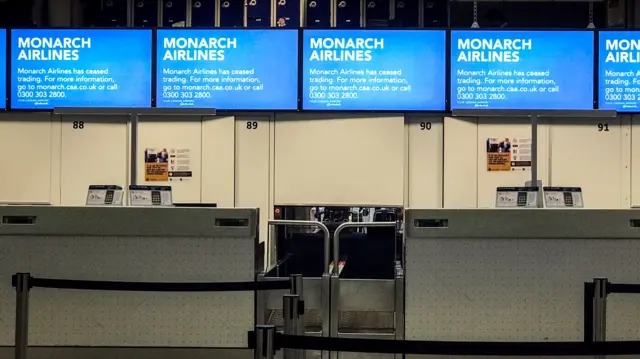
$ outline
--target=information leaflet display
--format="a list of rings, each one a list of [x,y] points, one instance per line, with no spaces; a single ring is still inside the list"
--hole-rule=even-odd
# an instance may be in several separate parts
[[[28,30],[11,30],[11,107],[15,109],[51,109],[55,107],[151,107],[151,98],[152,30],[98,29],[26,29]]]
[[[115,185],[90,185],[88,190],[86,202],[86,206],[122,206],[123,200],[123,188],[119,186]]]
[[[302,106],[304,110],[364,110],[397,111],[440,111],[445,109],[446,75],[446,32],[442,30],[304,30],[303,35],[303,43]]]
[[[134,185],[130,185],[129,188],[130,206],[173,206],[172,197],[172,190],[171,186],[156,186]]]
[[[594,31],[544,31],[454,30],[451,35],[451,109],[458,109],[570,110],[593,110],[594,38]]]
[[[223,110],[297,110],[298,42],[298,30],[221,30],[177,29],[175,30],[157,30],[157,72],[156,101],[157,107],[168,108],[184,107],[213,108]]]
[[[539,187],[497,187],[496,196],[496,208],[538,208],[538,203]]]
[[[599,78],[598,105],[599,109],[616,110],[620,112],[640,112],[640,32],[630,31],[600,31],[599,36]]]
[[[583,208],[583,202],[582,189],[579,187],[544,187],[545,206],[549,208],[567,208],[565,207]]]
[[[7,49],[6,38],[6,30],[0,28],[0,109],[4,109],[6,106],[6,80],[7,82],[6,75],[7,71],[6,70],[6,57],[7,59],[6,53]]]

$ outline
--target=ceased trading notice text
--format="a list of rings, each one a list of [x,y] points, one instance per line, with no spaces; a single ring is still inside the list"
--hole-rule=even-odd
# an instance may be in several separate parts
[[[245,92],[264,91],[264,86],[255,68],[238,67],[234,62],[228,61],[229,51],[238,51],[242,44],[236,37],[165,37],[162,42],[162,55],[159,74],[161,87],[158,99],[167,104],[173,103],[182,106],[194,106],[197,100],[205,100],[214,98],[214,92]],[[204,63],[218,63],[218,65],[198,66],[193,66],[195,62]]]
[[[331,70],[315,69],[309,69],[309,75],[308,79],[309,83],[308,95],[313,103],[328,103],[335,102],[339,103],[341,99],[357,99],[362,92],[394,92],[403,91],[407,92],[411,91],[411,86],[403,74],[402,69],[374,70],[359,70],[351,69]]]
[[[310,52],[308,56],[308,84],[307,95],[310,103],[332,106],[341,106],[343,100],[356,100],[366,92],[373,92],[382,93],[386,92],[411,91],[411,85],[403,75],[403,69],[380,67],[379,63],[369,68],[365,64],[374,61],[376,52],[385,50],[385,42],[383,38],[370,37],[342,38],[318,37],[309,39]]]
[[[45,104],[47,99],[63,99],[70,95],[71,92],[102,91],[118,91],[119,85],[109,73],[109,69],[85,69],[75,68],[71,69],[61,68],[43,68],[37,69],[23,68],[19,67],[17,70],[17,90],[16,95],[19,101],[27,101]]]

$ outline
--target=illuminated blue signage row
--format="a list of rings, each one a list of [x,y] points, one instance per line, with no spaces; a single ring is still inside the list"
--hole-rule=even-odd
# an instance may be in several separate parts
[[[116,107],[213,108],[221,110],[414,111],[444,111],[449,109],[540,110],[591,110],[596,102],[599,109],[612,109],[621,112],[640,112],[640,32],[629,31],[419,30],[312,30],[260,29],[172,29],[154,30],[146,29],[19,29],[8,31],[0,29],[0,109],[48,110],[57,107]]]

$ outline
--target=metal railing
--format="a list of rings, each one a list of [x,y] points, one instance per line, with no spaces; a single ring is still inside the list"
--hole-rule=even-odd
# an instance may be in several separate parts
[[[335,231],[333,239],[333,260],[334,266],[331,274],[330,303],[330,337],[336,337],[343,335],[349,335],[357,337],[367,337],[374,335],[388,339],[404,339],[404,270],[399,262],[391,263],[387,265],[394,265],[394,278],[390,280],[380,279],[368,279],[364,278],[352,279],[341,279],[339,267],[340,259],[340,247],[341,233],[348,228],[393,228],[397,227],[397,222],[345,222],[338,226]],[[371,311],[385,311],[389,310],[394,312],[393,333],[376,334],[375,332],[367,333],[340,333],[340,325],[341,309],[346,304],[344,298],[341,301],[341,294],[349,285],[353,291],[353,286],[366,284],[368,289],[372,289],[376,292],[388,293],[391,297],[391,307],[385,308],[378,306],[374,309],[368,309]],[[396,239],[394,235],[390,240],[394,241],[394,248]]]
[[[333,241],[334,246],[333,251],[333,260],[334,262],[333,275],[339,275],[339,271],[338,264],[340,260],[340,235],[345,229],[350,228],[365,228],[396,227],[398,223],[394,222],[345,222],[338,226],[335,231]],[[395,237],[393,239],[395,242]]]
[[[323,223],[314,221],[290,220],[269,220],[268,223],[269,226],[283,225],[293,227],[312,227],[320,229],[323,233],[324,241],[324,261],[325,273],[329,273],[330,263],[330,248],[331,244],[330,235],[329,229]],[[268,263],[271,264],[271,236],[268,236],[267,250],[269,254],[269,259]]]

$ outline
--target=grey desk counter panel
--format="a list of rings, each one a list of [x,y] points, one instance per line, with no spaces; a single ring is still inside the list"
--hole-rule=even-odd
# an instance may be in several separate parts
[[[561,238],[574,239],[621,238],[640,239],[640,210],[599,210],[577,209],[461,209],[419,210],[407,210],[406,217],[406,230],[409,237],[416,238],[486,238],[491,237],[497,239],[501,238],[540,239],[548,238],[555,239]],[[446,221],[446,227],[437,227],[442,221]],[[637,222],[639,227],[631,227],[632,222]]]
[[[0,206],[0,217],[4,219],[0,227],[0,312],[4,314],[0,326],[0,345],[11,346],[14,341],[15,292],[11,286],[10,276],[17,272],[29,272],[35,277],[95,280],[163,282],[208,282],[253,281],[256,273],[256,258],[258,209],[178,208],[110,208],[22,207]],[[32,288],[30,298],[29,344],[35,346],[231,348],[246,347],[247,333],[254,324],[254,292],[188,293],[83,291]],[[30,221],[34,224],[14,224]]]
[[[178,236],[255,237],[257,228],[251,224],[257,223],[257,210],[253,209],[146,207],[64,207],[42,206],[0,206],[0,235],[48,235],[52,233],[59,235],[100,236],[160,236],[169,237]]]
[[[634,221],[640,217],[640,210],[470,210],[407,210],[405,227],[406,255],[406,338],[421,340],[490,341],[579,341],[583,339],[583,286],[595,277],[607,277],[614,283],[640,283],[640,229],[634,227]],[[629,295],[610,295],[608,305],[607,339],[612,340],[640,340],[640,297]]]

